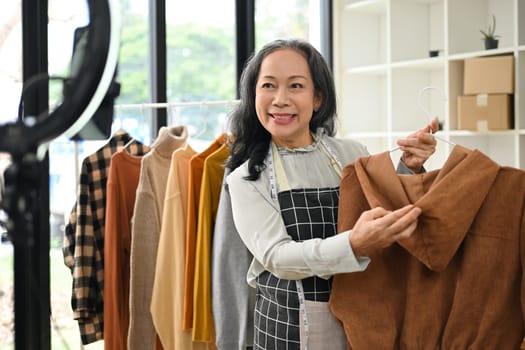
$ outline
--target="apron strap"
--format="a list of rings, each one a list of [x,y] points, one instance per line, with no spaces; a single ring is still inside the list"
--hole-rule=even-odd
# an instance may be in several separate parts
[[[271,149],[269,153],[267,159],[269,166],[270,181],[272,198],[278,203],[278,191],[290,191],[290,186],[279,153],[278,149],[275,143],[271,140]],[[308,344],[309,326],[305,303],[304,288],[301,280],[296,280],[296,286],[302,318],[298,321],[301,322],[300,327],[304,329],[305,339],[303,344]],[[331,165],[339,177],[342,178],[342,165],[328,146],[322,140],[319,142],[320,148],[330,161]],[[306,348],[300,350],[307,350]]]
[[[277,183],[279,187],[279,191],[286,191],[290,190],[290,188],[286,173],[282,164],[281,158],[278,151],[276,144],[271,140],[272,150],[272,156],[274,164],[274,169]]]
[[[342,168],[343,170],[342,164],[338,159],[335,154],[328,146],[324,141],[325,140],[321,140],[320,143],[320,147],[322,151],[326,154],[330,161],[331,165],[339,177],[342,178]]]

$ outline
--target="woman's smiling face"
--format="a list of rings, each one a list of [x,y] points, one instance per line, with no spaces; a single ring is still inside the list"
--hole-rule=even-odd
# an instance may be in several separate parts
[[[272,140],[280,147],[296,148],[308,146],[313,142],[309,127],[313,112],[321,106],[321,98],[315,89],[308,64],[304,56],[297,51],[290,49],[281,49],[268,54],[262,61],[256,86],[256,98],[255,102],[258,119],[264,127],[272,136]]]

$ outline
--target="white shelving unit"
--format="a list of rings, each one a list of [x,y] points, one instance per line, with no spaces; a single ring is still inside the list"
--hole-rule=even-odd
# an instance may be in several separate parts
[[[431,116],[438,117],[443,124],[443,130],[439,132],[441,137],[457,144],[482,151],[500,164],[525,169],[525,0],[334,0],[334,73],[338,95],[340,127],[338,136],[354,138],[366,144],[372,154],[394,148],[396,139],[403,137],[427,124],[429,119],[421,107],[425,108]],[[457,97],[463,94],[463,80],[464,60],[468,58],[507,54],[515,56],[514,129],[502,131],[476,132],[457,130]],[[498,49],[485,50],[479,29],[486,29],[492,14],[497,18],[496,34],[500,36]],[[428,169],[441,167],[450,152],[451,144],[438,141],[438,149],[427,165]],[[430,57],[429,50],[439,50],[438,57]],[[430,86],[435,88],[428,89],[419,97],[421,90]]]

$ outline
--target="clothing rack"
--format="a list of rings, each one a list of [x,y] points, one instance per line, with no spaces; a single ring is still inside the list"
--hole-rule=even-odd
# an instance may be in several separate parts
[[[184,108],[196,107],[200,109],[205,119],[205,125],[204,129],[199,131],[198,136],[209,135],[210,131],[207,126],[209,116],[205,115],[208,108],[215,107],[233,107],[241,101],[237,100],[214,100],[212,101],[198,101],[176,102],[167,102],[149,103],[149,102],[133,104],[116,104],[114,107],[117,118],[124,113],[131,110],[140,111],[143,122],[147,122],[148,118],[154,116],[146,110],[161,109],[167,109],[168,115],[171,121],[167,123],[178,123],[179,117],[178,113]],[[220,123],[225,123],[224,121]],[[197,135],[192,135],[193,137]]]
[[[199,101],[177,102],[151,103],[120,104],[115,104],[114,107],[115,111],[139,109],[140,110],[151,109],[170,108],[168,109],[187,107],[199,107],[222,106],[233,106],[239,103],[239,100],[216,100],[214,101]],[[80,162],[79,157],[80,153],[78,143],[80,141],[74,141],[75,177],[77,180],[80,175],[79,171],[80,167]],[[78,182],[76,185],[78,186]]]

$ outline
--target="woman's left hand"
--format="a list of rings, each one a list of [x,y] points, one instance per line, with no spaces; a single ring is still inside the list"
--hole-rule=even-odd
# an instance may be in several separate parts
[[[402,159],[406,166],[416,173],[420,172],[425,162],[435,151],[436,145],[436,141],[430,132],[437,132],[439,125],[437,119],[434,119],[430,124],[404,138],[398,140],[397,144],[403,152]]]

